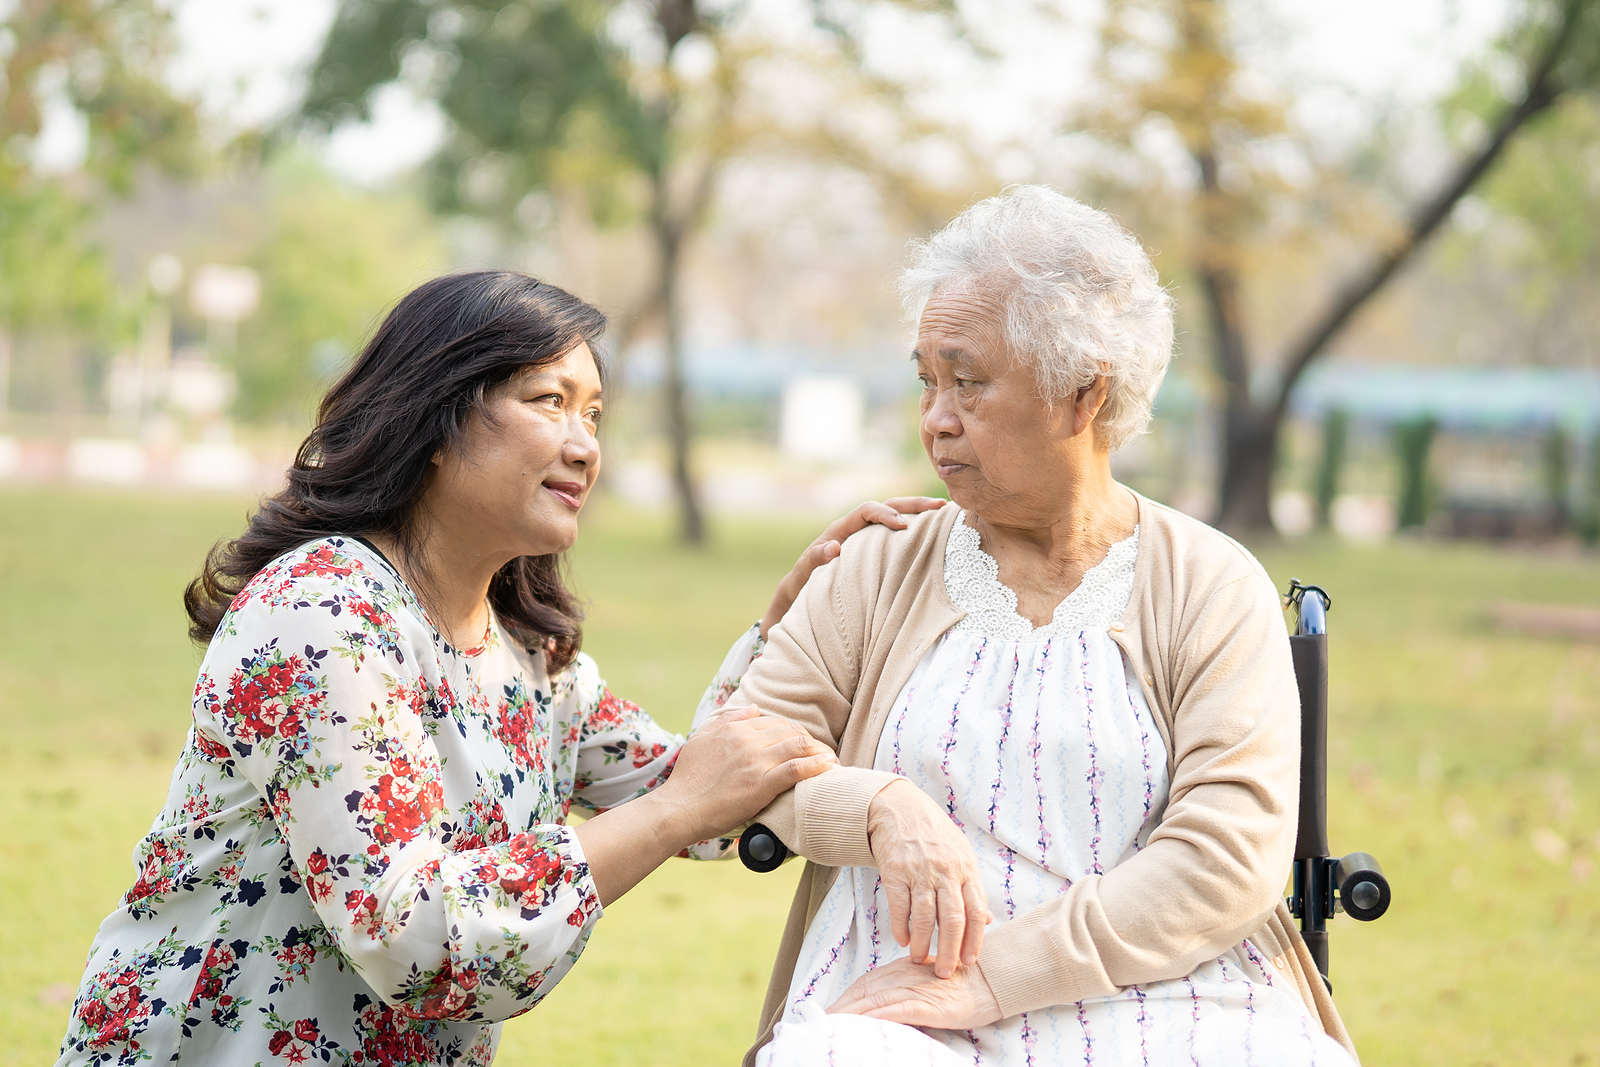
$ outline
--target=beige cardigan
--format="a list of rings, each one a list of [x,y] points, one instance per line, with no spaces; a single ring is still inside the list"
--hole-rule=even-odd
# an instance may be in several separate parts
[[[1298,785],[1298,699],[1279,598],[1265,571],[1243,547],[1205,524],[1139,496],[1140,541],[1132,596],[1112,634],[1139,678],[1168,752],[1169,801],[1145,849],[1103,875],[1084,877],[1058,898],[988,930],[978,964],[1005,1015],[1102,996],[1132,984],[1176,978],[1248,937],[1296,989],[1326,1031],[1354,1054],[1350,1039],[1282,900],[1295,838]],[[950,601],[943,580],[944,547],[959,509],[950,507],[912,519],[903,533],[872,526],[846,541],[840,558],[815,572],[726,707],[757,704],[766,712],[797,721],[838,752],[841,766],[795,787],[758,817],[807,860],[766,996],[758,1040],[745,1059],[749,1066],[781,1016],[804,935],[840,866],[874,866],[865,828],[868,803],[895,775],[871,769],[887,714],[923,654],[965,614]]]

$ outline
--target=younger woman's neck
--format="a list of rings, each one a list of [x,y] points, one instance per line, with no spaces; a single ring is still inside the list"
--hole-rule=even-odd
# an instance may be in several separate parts
[[[432,523],[423,523],[415,536],[403,538],[384,533],[368,534],[368,538],[391,562],[412,589],[447,642],[457,648],[473,648],[481,644],[488,626],[487,594],[490,581],[504,562],[483,558]]]

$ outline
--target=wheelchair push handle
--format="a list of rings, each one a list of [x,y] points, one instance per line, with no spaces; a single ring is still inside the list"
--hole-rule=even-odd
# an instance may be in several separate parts
[[[1295,631],[1289,640],[1301,706],[1301,787],[1292,894],[1287,902],[1319,971],[1329,988],[1327,921],[1340,911],[1359,921],[1373,921],[1386,913],[1392,898],[1392,890],[1377,860],[1365,852],[1354,852],[1337,859],[1332,856],[1327,833],[1327,703],[1328,675],[1327,616],[1332,599],[1323,588],[1291,578],[1284,605],[1296,611]]]

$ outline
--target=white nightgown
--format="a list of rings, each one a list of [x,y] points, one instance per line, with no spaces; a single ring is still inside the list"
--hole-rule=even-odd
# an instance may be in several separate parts
[[[998,924],[1045,903],[1088,874],[1103,873],[1142,849],[1161,819],[1168,793],[1165,746],[1136,679],[1106,629],[1125,611],[1133,584],[1139,532],[1113,547],[1040,629],[1016,613],[1017,597],[998,580],[998,567],[964,517],[951,529],[943,574],[951,599],[968,614],[927,652],[898,697],[880,737],[874,767],[903,775],[944,805],[977,854],[990,907]],[[845,868],[835,880],[803,942],[783,1020],[757,1061],[763,1067],[938,1064],[1029,1065],[1040,1064],[1259,1065],[1263,1067],[1350,1067],[1351,1059],[1309,1015],[1288,976],[1277,972],[1247,939],[1182,979],[1126,987],[1115,995],[1023,1013],[970,1031],[926,1029],[822,1012],[864,973],[906,954],[890,934],[888,900],[874,868]]]

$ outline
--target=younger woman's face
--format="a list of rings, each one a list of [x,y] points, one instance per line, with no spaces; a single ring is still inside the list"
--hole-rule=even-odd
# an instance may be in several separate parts
[[[577,536],[577,516],[598,474],[601,459],[596,434],[602,406],[602,386],[595,359],[587,344],[580,342],[554,363],[523,370],[485,399],[489,418],[474,415],[468,421],[460,450],[441,456],[426,501],[431,518],[460,551],[489,556],[545,555],[570,549]]]

